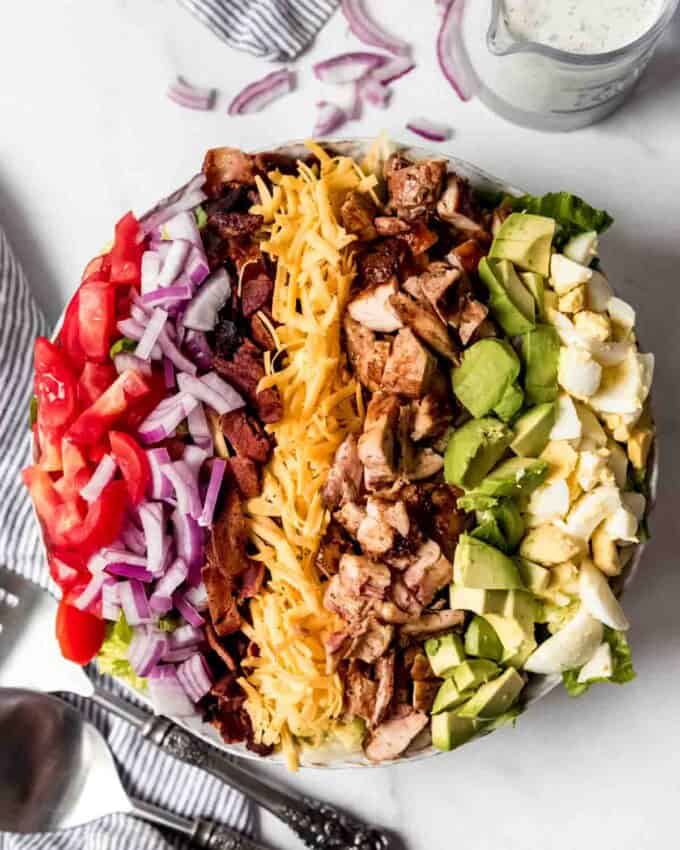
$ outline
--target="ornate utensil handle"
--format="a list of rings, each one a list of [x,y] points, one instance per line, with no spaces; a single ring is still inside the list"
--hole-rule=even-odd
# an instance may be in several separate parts
[[[142,734],[165,752],[185,762],[209,772],[235,788],[286,823],[302,840],[310,848],[317,850],[389,850],[389,840],[386,833],[355,820],[332,806],[310,798],[288,793],[255,777],[242,767],[235,764],[218,750],[165,717],[155,716],[148,719],[142,728]]]

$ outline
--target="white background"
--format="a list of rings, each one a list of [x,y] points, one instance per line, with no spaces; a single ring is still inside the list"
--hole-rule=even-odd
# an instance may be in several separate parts
[[[678,419],[680,344],[680,19],[676,21],[634,99],[621,112],[594,128],[568,135],[548,135],[510,126],[477,103],[460,104],[437,71],[432,48],[437,19],[429,0],[376,0],[373,8],[388,10],[394,30],[416,42],[419,68],[398,84],[392,109],[385,113],[370,111],[346,135],[369,135],[385,128],[397,138],[408,138],[403,124],[415,114],[446,120],[456,131],[446,149],[534,193],[569,188],[616,216],[616,226],[603,244],[604,259],[615,287],[637,306],[641,339],[658,355],[654,396],[661,433],[662,478],[651,543],[636,585],[626,600],[638,678],[627,687],[599,686],[578,702],[557,691],[522,718],[518,726],[455,752],[416,765],[351,772],[307,772],[281,780],[351,808],[366,818],[395,829],[412,850],[444,850],[458,845],[473,850],[591,850],[659,850],[678,846],[680,706],[680,582],[676,552],[680,537]],[[130,207],[140,212],[198,170],[205,148],[225,144],[257,147],[310,134],[321,89],[309,71],[313,60],[358,47],[338,14],[323,31],[312,51],[299,62],[300,90],[257,116],[228,118],[223,100],[212,114],[185,111],[163,97],[168,82],[179,72],[196,83],[219,86],[226,97],[269,69],[264,63],[230,50],[170,0],[5,0],[0,11],[0,220],[23,263],[41,305],[54,320],[88,260],[111,236],[113,222]],[[286,830],[264,817],[264,836],[277,848],[300,847]]]

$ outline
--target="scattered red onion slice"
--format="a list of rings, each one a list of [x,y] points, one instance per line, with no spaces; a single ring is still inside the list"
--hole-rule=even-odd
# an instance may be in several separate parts
[[[189,433],[197,447],[205,450],[206,454],[213,454],[214,447],[212,435],[205,413],[203,406],[199,404],[192,411],[187,418],[187,422]]]
[[[191,284],[187,282],[176,283],[170,286],[147,293],[143,297],[143,301],[146,306],[171,306],[176,305],[180,302],[189,300],[193,294],[193,290]]]
[[[190,516],[175,509],[171,517],[173,525],[175,541],[177,549],[177,555],[186,561],[190,570],[189,583],[193,585],[200,581],[200,569],[203,563],[203,546],[204,536],[202,527]]]
[[[153,622],[153,617],[149,608],[148,601],[142,583],[135,579],[118,582],[120,603],[127,621],[129,625],[134,626]]]
[[[170,390],[174,389],[176,384],[174,367],[172,363],[169,359],[164,357],[163,360],[163,364],[164,384],[166,389]]]
[[[197,610],[202,611],[206,610],[208,607],[208,598],[206,584],[202,581],[200,584],[192,587],[185,591],[185,597]]]
[[[350,119],[346,111],[337,105],[326,101],[321,101],[316,104],[318,109],[317,116],[317,120],[313,130],[314,137],[324,137],[340,128]]]
[[[208,370],[212,368],[214,357],[205,335],[202,331],[189,329],[186,334],[184,344],[189,354],[198,367],[203,370]]]
[[[218,497],[226,469],[226,461],[218,458],[212,461],[210,477],[202,511],[199,518],[199,524],[205,527],[211,526]]]
[[[122,374],[125,370],[134,370],[139,372],[145,376],[151,376],[152,370],[150,363],[142,359],[136,355],[129,352],[120,352],[114,356],[113,361],[115,367],[118,374]]]
[[[160,470],[161,466],[171,462],[169,454],[166,448],[146,449],[146,455],[149,463],[151,474],[151,481],[149,490],[149,494],[152,499],[159,499],[163,500],[172,496],[172,489],[170,483],[165,477]]]
[[[220,268],[211,275],[202,285],[184,313],[182,321],[184,327],[199,331],[212,331],[216,325],[219,311],[224,307],[231,294],[231,280],[225,269]]]
[[[316,77],[323,83],[334,85],[341,85],[357,81],[388,61],[386,57],[379,54],[362,51],[345,53],[333,57],[315,64],[313,70]]]
[[[196,610],[181,592],[175,592],[173,595],[173,604],[176,609],[184,618],[190,624],[198,628],[202,627],[205,622],[204,617]]]
[[[143,533],[130,523],[127,523],[121,531],[121,543],[125,546],[133,553],[141,556],[145,554],[146,550]]]
[[[406,42],[390,34],[377,22],[371,16],[366,9],[363,0],[342,0],[341,7],[351,30],[358,39],[366,44],[397,54],[408,54],[412,47]]]
[[[203,245],[195,216],[192,211],[186,210],[178,213],[164,222],[161,229],[168,254],[170,249],[170,241],[183,240],[189,241],[199,254],[203,257],[204,253]]]
[[[245,401],[236,390],[219,376],[216,372],[212,371],[205,374],[200,378],[201,382],[221,395],[226,400],[229,405],[231,410],[239,409],[245,405]]]
[[[141,263],[141,290],[142,294],[148,293],[157,287],[157,283],[161,268],[161,257],[157,252],[149,250],[144,252]]]
[[[443,142],[450,138],[452,131],[450,126],[421,117],[410,119],[406,126],[410,131],[432,142]]]
[[[194,287],[198,286],[210,275],[210,270],[206,260],[202,253],[198,251],[195,245],[193,245],[185,269],[185,273]]]
[[[168,650],[168,635],[154,627],[145,626],[135,630],[128,651],[128,660],[135,673],[139,676],[146,678]]]
[[[113,576],[118,576],[130,579],[136,579],[144,583],[148,583],[152,581],[154,577],[151,572],[144,567],[140,566],[134,566],[127,563],[110,563],[105,568],[105,572]]]
[[[146,327],[144,333],[135,350],[135,355],[143,360],[148,360],[154,347],[159,340],[165,324],[168,319],[168,313],[163,309],[155,307]]]
[[[143,503],[138,510],[146,543],[146,565],[149,572],[155,576],[161,575],[163,569],[165,556],[164,514],[162,503]],[[161,475],[165,466],[161,466]],[[168,487],[168,497],[170,494],[170,487]]]
[[[168,87],[167,94],[168,98],[177,104],[186,108],[198,110],[210,110],[214,105],[216,91],[212,88],[194,86],[179,75],[174,82]]]
[[[196,649],[194,645],[177,649],[168,649],[163,656],[162,661],[175,664],[180,663],[191,657],[195,653]]]
[[[137,341],[141,340],[145,329],[141,323],[132,318],[128,318],[117,323],[117,330],[124,336],[130,339]]]
[[[172,595],[187,577],[188,573],[188,568],[186,563],[181,558],[177,558],[158,581],[154,590],[149,600],[149,605],[152,611],[159,615],[163,615],[169,612],[172,607]]]
[[[94,573],[80,595],[73,600],[72,604],[79,609],[83,611],[92,611],[100,600],[102,593],[102,588],[107,581],[111,581],[110,577],[103,573]]]
[[[106,455],[103,456],[96,468],[87,484],[80,490],[80,494],[83,499],[89,503],[96,501],[99,497],[104,489],[114,478],[117,468],[116,462],[112,455]]]
[[[105,581],[102,587],[102,615],[104,619],[112,621],[117,621],[120,615],[121,609],[119,601],[118,582],[111,579]]]
[[[161,271],[158,278],[158,287],[167,287],[175,281],[184,267],[193,244],[189,240],[177,238],[172,241],[167,255],[162,265]]]
[[[468,74],[462,65],[461,60],[460,30],[465,0],[450,0],[445,8],[441,25],[437,37],[436,48],[438,61],[442,72],[461,100],[466,102],[475,94],[475,88],[468,79]]]
[[[140,218],[140,222],[144,234],[147,235],[180,213],[188,211],[203,203],[208,198],[202,188],[207,177],[201,171],[183,186],[162,200]]]
[[[387,108],[391,99],[392,93],[391,89],[386,85],[381,83],[369,76],[358,83],[358,87],[361,98],[373,106],[382,109]]]
[[[187,444],[184,449],[182,460],[189,468],[194,476],[198,479],[202,465],[209,458],[209,452],[198,445]],[[200,406],[195,409],[200,409]]]
[[[178,373],[177,379],[180,390],[211,407],[221,415],[228,413],[243,406],[243,401],[239,395],[234,390],[232,400],[228,400],[224,395],[209,385],[204,380],[182,373]],[[229,386],[225,383],[225,387]]]
[[[187,695],[178,678],[175,667],[171,665],[157,665],[150,672],[148,681],[149,695],[157,713],[170,716],[189,716],[195,713],[194,705]]]
[[[141,424],[138,429],[138,433],[142,441],[146,444],[159,442],[169,436],[188,415],[199,402],[188,393],[179,393],[162,402],[158,406]]]
[[[387,62],[383,65],[375,69],[371,72],[370,77],[383,85],[387,85],[411,72],[416,66],[411,57],[398,57]]]
[[[177,676],[182,686],[190,699],[196,703],[210,691],[213,682],[210,670],[202,654],[195,653],[177,667]]]
[[[205,642],[205,637],[202,629],[188,623],[179,627],[170,633],[169,639],[170,649],[175,650],[190,647],[194,649]]]
[[[286,69],[279,69],[249,84],[237,94],[229,105],[228,114],[233,115],[250,114],[258,112],[275,100],[295,89],[296,79],[295,73]]]
[[[166,326],[161,328],[158,338],[158,343],[162,352],[174,365],[179,370],[195,376],[197,370],[196,365],[185,357],[177,346],[172,340]]]
[[[177,501],[178,510],[184,514],[188,514],[196,520],[201,514],[201,505],[196,478],[184,461],[177,461],[162,467],[162,471],[174,488]]]

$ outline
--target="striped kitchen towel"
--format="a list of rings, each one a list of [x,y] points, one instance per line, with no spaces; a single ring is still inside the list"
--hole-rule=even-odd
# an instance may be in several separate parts
[[[218,36],[231,46],[270,60],[287,61],[292,60],[307,47],[338,5],[339,0],[178,0],[181,4],[195,15]]]
[[[0,562],[47,588],[52,589],[29,499],[20,481],[20,470],[29,463],[28,405],[32,392],[32,348],[35,337],[48,333],[47,323],[32,296],[26,279],[0,227]],[[113,752],[123,783],[129,792],[181,815],[210,818],[247,834],[252,834],[254,810],[241,795],[214,778],[167,756],[145,741],[125,723],[84,699],[74,697],[73,701],[86,717],[103,732]],[[19,835],[0,833],[0,850],[121,850],[166,850],[170,847],[190,848],[187,841],[124,815],[114,815],[73,830],[39,835]],[[123,697],[127,695],[108,676],[97,680]]]

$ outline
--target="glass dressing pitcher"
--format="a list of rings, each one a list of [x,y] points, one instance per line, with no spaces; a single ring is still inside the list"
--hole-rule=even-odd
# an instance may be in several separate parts
[[[459,38],[469,86],[485,104],[502,116],[516,123],[542,130],[572,130],[598,121],[620,106],[642,74],[661,36],[671,20],[680,0],[665,0],[660,5],[658,18],[643,34],[622,47],[599,53],[572,52],[516,35],[508,24],[505,0],[466,0]]]

